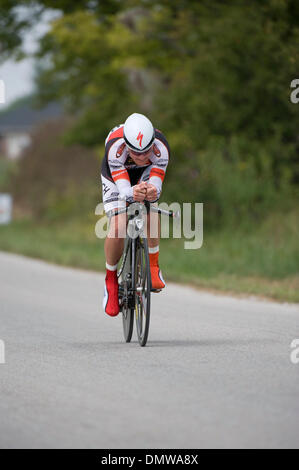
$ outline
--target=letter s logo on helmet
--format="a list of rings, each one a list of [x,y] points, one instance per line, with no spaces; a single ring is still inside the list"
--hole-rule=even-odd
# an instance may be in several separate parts
[[[124,139],[128,147],[133,150],[137,152],[143,152],[149,149],[153,143],[155,136],[155,132],[152,123],[145,115],[134,113],[129,116],[125,122],[124,127]]]
[[[137,137],[137,141],[140,141],[139,144],[142,149],[142,143],[143,135],[140,131]]]

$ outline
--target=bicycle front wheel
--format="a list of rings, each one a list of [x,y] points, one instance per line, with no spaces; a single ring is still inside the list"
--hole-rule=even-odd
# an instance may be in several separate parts
[[[145,238],[138,238],[136,245],[135,272],[135,309],[136,327],[139,344],[145,346],[148,338],[150,319],[150,307],[151,285],[151,279],[147,239]]]
[[[120,270],[118,274],[119,282],[119,297],[122,314],[124,339],[128,344],[131,340],[133,331],[134,317],[134,309],[131,305],[132,276],[131,268],[132,256],[131,244],[130,239],[127,238],[121,262],[121,266]]]

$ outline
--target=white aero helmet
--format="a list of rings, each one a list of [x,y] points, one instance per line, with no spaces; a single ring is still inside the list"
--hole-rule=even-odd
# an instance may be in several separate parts
[[[155,136],[154,128],[150,120],[146,116],[136,113],[132,113],[126,120],[124,124],[124,139],[126,143],[129,148],[136,152],[145,152],[150,148],[153,143]]]

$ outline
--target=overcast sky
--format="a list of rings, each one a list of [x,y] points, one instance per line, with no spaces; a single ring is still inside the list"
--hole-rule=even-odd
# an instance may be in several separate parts
[[[16,62],[12,60],[8,60],[2,64],[0,64],[0,80],[4,80],[5,90],[5,104],[0,104],[0,108],[2,109],[8,105],[16,99],[29,93],[33,90],[33,78],[34,64],[32,59],[26,59],[20,62]],[[58,16],[52,11],[44,13],[42,21],[39,24],[26,34],[24,44],[25,51],[32,52],[36,49],[39,39],[49,28],[49,22],[54,16]]]
[[[32,76],[33,65],[31,60],[25,60],[19,63],[16,63],[10,60],[0,66],[0,79],[4,80],[5,90],[5,104],[1,105],[3,107],[8,105],[17,98],[29,93],[33,89]]]

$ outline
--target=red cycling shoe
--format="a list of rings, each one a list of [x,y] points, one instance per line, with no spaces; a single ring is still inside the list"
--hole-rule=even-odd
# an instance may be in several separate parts
[[[162,276],[161,270],[160,270],[158,261],[159,253],[160,252],[155,252],[157,253],[149,253],[151,277],[152,288],[155,289],[159,290],[163,289],[166,285],[166,284]]]
[[[119,307],[118,288],[118,284],[117,271],[111,271],[107,269],[106,272],[104,291],[103,306],[104,310],[108,315],[113,317],[119,315]]]

